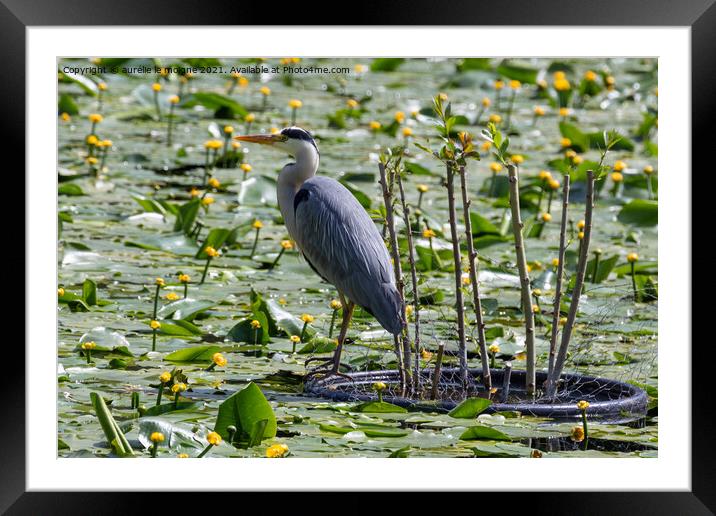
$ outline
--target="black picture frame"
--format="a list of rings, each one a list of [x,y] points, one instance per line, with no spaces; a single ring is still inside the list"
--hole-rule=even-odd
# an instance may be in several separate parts
[[[282,24],[286,21],[308,25],[322,24],[317,13],[344,10],[340,18],[357,25],[421,25],[682,26],[691,28],[692,112],[692,167],[704,164],[704,173],[711,174],[708,158],[713,145],[716,96],[713,92],[716,79],[716,0],[542,0],[505,0],[493,3],[463,0],[439,7],[426,0],[379,2],[372,0],[349,6],[320,1],[283,4],[281,18],[277,19],[276,6],[270,3],[232,3],[223,1],[169,0],[112,2],[107,0],[0,0],[0,61],[4,70],[0,84],[4,134],[3,145],[6,149],[24,149],[26,105],[25,87],[26,45],[27,26],[132,25],[209,25]],[[712,444],[716,431],[712,409],[707,397],[713,388],[705,383],[711,374],[709,363],[710,340],[705,341],[703,352],[691,345],[691,323],[683,332],[684,342],[667,344],[692,347],[692,443],[698,444],[698,453],[691,453],[692,490],[688,492],[647,492],[523,493],[509,495],[508,511],[515,513],[522,504],[533,514],[713,514],[716,510],[716,455]],[[11,514],[126,514],[145,505],[146,496],[127,496],[123,493],[53,493],[25,492],[25,450],[30,443],[25,442],[25,373],[20,360],[18,365],[3,370],[4,386],[3,398],[0,464],[0,512]],[[711,270],[706,261],[708,252],[692,254],[692,270]],[[341,507],[362,506],[357,494],[343,497]],[[14,243],[33,236],[26,235],[24,223],[15,227]],[[570,471],[564,474],[583,474],[585,491],[589,489],[589,472]],[[698,320],[705,308],[693,303],[693,320]],[[19,160],[16,170],[25,170],[24,153],[17,153]],[[189,493],[170,493],[175,505]],[[426,493],[421,493],[419,500],[424,503]],[[162,510],[177,510],[174,504]],[[23,292],[23,286],[18,285],[16,292]],[[25,194],[23,181],[17,181]],[[161,501],[168,495],[157,495]],[[198,498],[208,504],[208,498]]]

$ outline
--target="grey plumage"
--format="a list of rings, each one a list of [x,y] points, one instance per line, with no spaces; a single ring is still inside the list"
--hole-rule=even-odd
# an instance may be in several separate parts
[[[276,134],[239,135],[234,138],[241,141],[270,145],[294,157],[295,161],[284,166],[279,174],[277,184],[277,200],[287,230],[315,272],[335,286],[342,298],[347,298],[333,361],[332,375],[339,371],[341,352],[355,305],[362,307],[377,319],[383,327],[394,335],[399,335],[405,326],[405,318],[399,293],[397,289],[391,260],[380,233],[367,213],[349,190],[333,179],[316,175],[321,155],[311,133],[299,127],[288,127]]]
[[[372,314],[386,330],[393,334],[400,334],[405,324],[405,320],[390,258],[382,238],[371,218],[349,190],[335,180],[324,176],[315,176],[304,182],[294,198],[295,233],[294,238],[306,258],[317,272],[351,300]]]

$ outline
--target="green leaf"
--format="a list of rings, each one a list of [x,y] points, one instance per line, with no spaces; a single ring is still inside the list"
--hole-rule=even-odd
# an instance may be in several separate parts
[[[601,283],[606,280],[614,268],[619,258],[618,254],[607,258],[600,258],[596,276],[594,274],[595,259],[589,260],[587,264],[586,273],[586,277],[589,282],[596,283]]]
[[[474,212],[470,212],[470,219],[473,237],[476,237],[484,235],[500,235],[500,229],[487,219],[484,217]]]
[[[83,294],[82,296],[87,305],[92,306],[97,305],[97,288],[96,284],[93,280],[89,279],[85,279],[83,283]]]
[[[370,66],[370,70],[374,72],[379,71],[391,72],[396,70],[399,66],[405,62],[405,58],[377,58],[372,61]]]
[[[371,200],[369,196],[361,189],[354,185],[346,181],[340,181],[340,183],[348,189],[363,207],[367,210],[371,208]]]
[[[367,402],[356,405],[353,409],[358,412],[369,413],[406,413],[409,411],[403,407],[398,406],[390,403],[384,402]]]
[[[130,366],[130,362],[124,359],[116,358],[112,358],[108,363],[108,367],[111,369],[126,369],[129,364]]]
[[[574,125],[566,122],[560,122],[559,125],[560,131],[563,137],[568,138],[571,142],[570,147],[579,152],[586,152],[590,147],[590,139],[588,135],[584,133]],[[600,132],[600,138],[602,138],[602,149],[604,146],[603,141],[603,137]]]
[[[448,413],[448,415],[454,418],[468,419],[472,419],[485,410],[493,403],[489,400],[484,398],[468,398]]]
[[[59,185],[58,190],[58,195],[77,196],[81,196],[85,194],[81,187],[74,183],[67,182]]]
[[[159,432],[163,434],[165,439],[159,446],[165,446],[174,451],[193,451],[197,449],[202,449],[205,445],[187,424],[175,423],[169,420],[158,417],[142,417],[139,422],[138,435],[139,442],[146,448],[150,448],[153,444],[150,437],[152,433]]]
[[[248,113],[246,108],[234,100],[224,95],[212,92],[199,92],[188,95],[184,98],[179,106],[186,108],[200,105],[208,109],[213,110],[215,118],[233,118],[237,117],[244,118]]]
[[[428,176],[432,176],[436,177],[440,175],[440,174],[434,172],[423,166],[413,162],[405,162],[404,164],[405,170],[411,174],[416,175]]]
[[[320,337],[315,337],[298,350],[298,354],[316,354],[334,352],[336,348],[336,343],[334,339],[318,336]]]
[[[67,113],[70,115],[75,115],[79,114],[79,109],[77,105],[71,95],[67,94],[61,94],[58,103],[58,114]]]
[[[221,248],[230,236],[233,230],[222,228],[215,228],[210,231],[196,255],[195,258],[207,260],[208,256],[205,251],[208,246],[212,247],[217,250],[221,249]]]
[[[335,425],[322,423],[318,425],[321,430],[334,433],[345,434],[355,431],[362,431],[369,437],[403,437],[409,434],[409,432],[398,428],[378,425],[363,425],[356,428],[348,426],[346,427],[340,427]]]
[[[249,436],[248,447],[252,447],[260,445],[264,437],[266,427],[268,424],[268,419],[262,419],[254,423]]]
[[[643,274],[650,275],[654,274],[654,275],[658,274],[658,261],[639,261],[634,264],[634,272],[636,275]],[[631,263],[627,263],[615,268],[614,271],[619,277],[627,276],[631,276]]]
[[[637,300],[640,302],[650,302],[658,300],[658,286],[651,276],[645,275],[635,275],[635,280],[637,291]]]
[[[169,354],[165,358],[164,360],[176,362],[210,362],[214,353],[220,351],[220,346],[214,345],[201,345],[203,346],[198,346],[177,350]]]
[[[418,292],[420,293],[418,300],[420,305],[436,305],[440,303],[444,300],[445,295],[443,290],[439,288],[434,288],[430,289],[422,289]]]
[[[300,335],[304,324],[302,320],[283,309],[275,299],[270,299],[263,304],[260,309],[266,314],[269,320],[269,328],[275,323],[275,327],[280,330],[288,336],[295,335]],[[315,334],[316,330],[308,326],[306,329],[306,338]],[[276,332],[277,337],[280,332]]]
[[[617,217],[619,221],[626,224],[630,224],[638,226],[654,226],[658,224],[658,202],[649,200],[639,199],[634,199],[622,207]]]
[[[95,392],[91,392],[90,395],[91,402],[108,443],[117,456],[122,457],[133,456],[134,453],[125,436],[119,427],[102,397]]]
[[[142,415],[142,417],[147,417],[158,416],[167,413],[177,411],[185,411],[203,408],[204,402],[182,401],[177,402],[176,407],[173,401],[164,404],[151,406]]]
[[[587,134],[591,148],[600,150],[604,150],[605,146],[604,139],[604,135],[601,131]],[[628,138],[620,134],[620,138],[611,146],[611,150],[618,150],[633,151],[635,147],[634,143]]]
[[[396,450],[389,455],[389,458],[406,458],[410,456],[409,452],[411,449],[410,445]]]
[[[539,70],[535,68],[524,65],[513,64],[504,59],[496,69],[497,73],[509,79],[517,80],[523,83],[532,84],[536,84],[538,78]]]
[[[254,430],[254,425],[261,421],[267,420],[262,435],[264,439],[275,437],[277,430],[277,424],[273,409],[257,385],[251,382],[243,389],[237,392],[225,400],[219,407],[218,413],[214,430],[225,439],[229,438],[227,427],[233,425],[237,428],[235,439],[239,439],[242,435],[247,436]]]
[[[188,235],[193,229],[194,223],[199,211],[201,201],[197,198],[190,201],[180,206],[176,215],[176,220],[175,222],[174,231],[180,231]]]
[[[269,324],[266,315],[262,312],[254,312],[251,318],[244,319],[230,329],[227,335],[233,342],[243,342],[251,344],[266,344],[270,342],[269,333]],[[252,320],[258,320],[261,326],[255,330],[251,325]]]
[[[164,206],[159,202],[153,199],[144,196],[142,195],[136,194],[131,196],[142,208],[145,212],[154,213],[158,213],[164,216],[166,214],[166,210]]]
[[[202,334],[203,333],[201,329],[189,322],[184,320],[177,320],[171,323],[164,320],[161,323],[161,327],[157,330],[159,334],[177,336],[186,336],[188,337]]]
[[[96,83],[89,78],[82,75],[70,72],[64,72],[58,69],[58,74],[61,79],[67,82],[72,82],[76,84],[89,95],[96,96],[98,93],[98,88]]]
[[[200,313],[216,305],[216,303],[210,300],[198,300],[190,298],[185,298],[170,303],[164,306],[157,312],[157,316],[162,319],[171,317],[175,320],[185,320],[190,321]]]
[[[491,58],[464,58],[458,62],[456,67],[457,71],[462,72],[476,70],[491,70]]]
[[[511,440],[509,436],[500,431],[490,427],[478,425],[466,429],[460,437],[461,440],[500,440],[507,441]]]
[[[194,257],[196,250],[196,243],[189,237],[183,233],[174,233],[160,236],[149,236],[141,241],[125,241],[125,245],[129,247],[135,247],[143,249],[168,252],[177,255]]]

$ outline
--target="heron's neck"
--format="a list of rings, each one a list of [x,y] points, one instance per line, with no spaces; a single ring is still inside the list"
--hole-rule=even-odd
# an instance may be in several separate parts
[[[312,145],[308,144],[295,153],[295,162],[287,164],[278,175],[277,190],[278,204],[286,226],[291,237],[295,240],[294,200],[296,194],[304,182],[312,177],[316,174],[319,163],[319,154]]]

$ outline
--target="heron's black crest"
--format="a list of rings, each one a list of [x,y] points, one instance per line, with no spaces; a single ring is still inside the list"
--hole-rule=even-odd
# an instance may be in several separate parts
[[[281,134],[290,138],[302,140],[306,141],[312,144],[317,152],[318,150],[313,137],[309,132],[301,128],[297,127],[288,127],[281,130]]]

